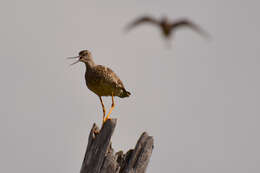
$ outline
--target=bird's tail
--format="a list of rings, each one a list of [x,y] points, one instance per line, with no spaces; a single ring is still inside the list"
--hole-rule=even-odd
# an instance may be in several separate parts
[[[127,89],[123,89],[123,91],[119,97],[121,98],[128,97],[132,94],[131,93],[127,91],[125,90]]]

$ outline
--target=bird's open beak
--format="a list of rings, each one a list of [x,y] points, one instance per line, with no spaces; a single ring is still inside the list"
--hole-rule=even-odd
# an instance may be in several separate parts
[[[73,65],[78,63],[79,62],[81,61],[79,60],[77,60],[77,61],[69,65]]]
[[[67,57],[67,59],[76,59],[81,57],[79,56],[75,56],[77,57]]]
[[[66,59],[76,59],[81,57],[79,56],[75,56],[77,57],[69,57]],[[69,65],[73,65],[81,61],[79,60],[77,60],[77,61]]]

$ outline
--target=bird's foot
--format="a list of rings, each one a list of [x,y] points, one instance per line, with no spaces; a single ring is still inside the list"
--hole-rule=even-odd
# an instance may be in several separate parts
[[[103,124],[104,123],[109,119],[112,119],[108,116],[103,120]]]
[[[107,120],[112,119],[109,117],[105,117],[107,118],[103,118],[102,125],[103,126]]]

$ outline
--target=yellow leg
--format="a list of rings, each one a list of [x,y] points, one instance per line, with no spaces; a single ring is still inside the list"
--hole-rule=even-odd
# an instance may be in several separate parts
[[[104,122],[109,119],[109,117],[111,113],[115,106],[113,94],[112,92],[112,104],[109,112],[104,121]]]
[[[101,96],[99,96],[100,101],[102,106],[103,112],[103,124],[105,121],[105,116],[106,112],[105,107],[102,100]]]

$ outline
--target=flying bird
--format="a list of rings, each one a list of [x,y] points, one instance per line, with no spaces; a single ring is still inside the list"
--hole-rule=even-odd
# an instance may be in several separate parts
[[[193,30],[199,34],[205,37],[208,37],[209,39],[209,34],[201,28],[201,27],[189,20],[184,18],[182,19],[178,19],[174,21],[168,21],[170,20],[166,17],[164,17],[160,20],[158,20],[148,16],[144,16],[139,18],[138,18],[128,25],[127,24],[126,30],[128,31],[134,28],[139,25],[144,24],[151,24],[155,26],[157,26],[161,29],[162,33],[165,38],[169,39],[173,32],[177,31],[178,29],[185,28],[189,28]]]
[[[73,65],[79,62],[83,62],[84,63],[86,67],[85,78],[86,86],[93,92],[98,96],[102,106],[103,112],[103,123],[108,119],[111,113],[115,106],[114,100],[114,96],[117,96],[121,98],[128,97],[132,94],[126,90],[122,82],[118,76],[109,68],[101,65],[96,65],[93,60],[91,52],[87,50],[83,50],[81,51],[80,51],[78,56],[74,57],[69,57],[69,59],[78,59],[77,61],[71,64],[72,65]],[[101,96],[111,96],[112,98],[112,104],[109,112],[105,118],[106,111],[102,100]]]

